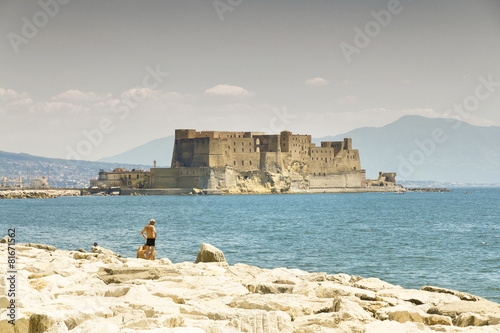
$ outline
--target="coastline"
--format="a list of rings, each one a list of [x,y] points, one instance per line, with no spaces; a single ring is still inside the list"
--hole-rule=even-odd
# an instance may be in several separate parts
[[[38,189],[0,189],[0,199],[20,199],[43,198],[54,198],[62,196],[112,195],[142,196],[143,195],[246,195],[269,194],[304,194],[327,193],[379,193],[384,192],[388,193],[392,192],[396,193],[413,192],[449,192],[452,190],[445,188],[405,188],[401,186],[369,186],[367,187],[353,187],[325,188],[303,191],[293,191],[279,192],[272,189],[258,190],[239,189],[227,190],[212,190],[189,188],[146,189],[103,189],[96,192],[92,192],[87,188],[60,188]]]
[[[342,273],[329,275],[321,272],[314,273],[285,268],[266,269],[242,264],[228,264],[223,256],[211,256],[220,262],[189,262],[173,263],[167,258],[154,261],[122,257],[102,247],[95,254],[82,251],[58,250],[51,246],[38,244],[18,244],[13,247],[16,253],[17,296],[15,300],[17,307],[15,326],[18,332],[137,332],[327,332],[500,332],[500,305],[466,293],[436,287],[424,286],[420,290],[403,288],[383,281],[375,277],[359,277]],[[7,296],[1,296],[0,332],[14,332],[14,326],[8,323]],[[0,245],[0,252],[7,257],[7,243]],[[7,295],[8,284],[2,279],[3,295]],[[7,276],[7,267],[5,263],[0,269]]]

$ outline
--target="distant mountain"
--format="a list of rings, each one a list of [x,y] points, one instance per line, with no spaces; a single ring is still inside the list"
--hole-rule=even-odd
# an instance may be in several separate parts
[[[153,166],[154,161],[157,160],[157,167],[170,167],[172,156],[175,137],[173,136],[169,136],[155,140],[134,148],[123,153],[113,156],[100,159],[99,162],[118,163],[127,163],[132,164],[136,163]]]
[[[37,156],[22,153],[18,154],[0,151],[0,186],[4,176],[9,180],[8,186],[17,184],[20,176],[22,177],[23,185],[29,185],[29,178],[36,178],[44,176],[48,177],[49,185],[53,187],[88,187],[90,178],[97,178],[100,169],[110,171],[118,167],[122,167],[130,170],[134,168],[149,170],[151,165],[112,163],[96,162],[77,160],[56,159]]]
[[[478,183],[500,183],[500,127],[487,127],[475,126],[456,120],[433,118],[427,118],[419,116],[405,116],[390,124],[382,127],[368,127],[356,129],[341,135],[325,137],[313,140],[316,144],[322,141],[338,141],[347,137],[352,138],[353,148],[358,149],[360,154],[362,168],[367,170],[367,178],[376,178],[379,171],[397,171],[399,180],[413,180],[418,181],[431,180],[443,182]]]

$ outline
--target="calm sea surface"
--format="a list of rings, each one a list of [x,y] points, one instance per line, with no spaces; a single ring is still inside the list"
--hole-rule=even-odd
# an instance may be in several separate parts
[[[7,228],[16,227],[17,242],[30,242],[54,245],[59,249],[90,249],[93,242],[128,257],[135,257],[137,248],[145,242],[139,233],[152,217],[156,219],[157,239],[157,257],[167,257],[174,262],[194,261],[201,243],[209,243],[221,249],[230,264],[244,263],[265,268],[285,267],[302,269],[310,272],[344,273],[366,277],[376,277],[407,288],[419,288],[425,285],[433,285],[468,292],[500,303],[500,189],[468,188],[446,193],[408,193],[401,195],[390,193],[207,196],[62,197],[55,199],[0,200],[0,236],[7,234]]]

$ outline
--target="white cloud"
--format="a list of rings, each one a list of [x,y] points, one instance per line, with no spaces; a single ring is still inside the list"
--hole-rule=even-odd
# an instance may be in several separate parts
[[[0,88],[0,100],[8,100],[23,99],[28,97],[28,94],[26,93],[20,93],[14,90],[10,89],[6,89]]]
[[[348,95],[344,97],[337,98],[337,102],[341,104],[352,103],[356,102],[357,100],[356,96],[350,95]]]
[[[245,89],[241,87],[237,86],[223,84],[219,84],[209,89],[207,89],[204,93],[204,95],[211,96],[234,97],[250,97],[254,95],[254,93]]]
[[[98,94],[94,92],[87,92],[79,90],[69,90],[67,91],[52,97],[51,99],[54,101],[66,101],[81,102],[85,102],[110,99],[111,94]]]
[[[18,99],[10,103],[9,106],[16,107],[28,107],[32,105],[33,105],[33,101],[30,97],[26,97],[24,98]]]
[[[331,83],[327,80],[323,78],[319,77],[314,77],[316,78],[310,78],[306,80],[305,80],[304,84],[308,86],[325,86],[330,84]]]

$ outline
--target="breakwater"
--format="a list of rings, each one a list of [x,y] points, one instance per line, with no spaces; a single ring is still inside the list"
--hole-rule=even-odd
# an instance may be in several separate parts
[[[0,297],[1,304],[15,304],[17,312],[11,319],[4,310],[0,319],[0,331],[5,332],[87,332],[99,331],[112,332],[239,332],[320,332],[324,331],[345,332],[475,332],[470,329],[475,327],[478,332],[498,332],[500,328],[500,305],[470,294],[444,288],[425,286],[420,289],[406,289],[373,277],[363,277],[346,274],[331,274],[284,268],[265,269],[243,264],[228,264],[214,247],[205,246],[205,251],[213,251],[214,255],[200,251],[198,258],[219,258],[217,262],[187,262],[173,263],[167,258],[154,261],[132,258],[124,258],[106,249],[100,248],[93,252],[58,250],[51,246],[36,244],[17,244],[15,248],[18,266],[16,272],[18,297],[13,297],[14,303],[5,296]],[[0,254],[7,256],[7,243],[0,244]],[[3,278],[1,287],[5,290],[9,288]],[[6,274],[6,264],[0,270]]]
[[[82,193],[82,191],[78,189],[19,189],[17,190],[0,190],[0,199],[18,199],[41,198],[54,198],[62,196],[80,196]]]

